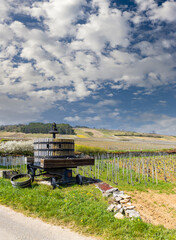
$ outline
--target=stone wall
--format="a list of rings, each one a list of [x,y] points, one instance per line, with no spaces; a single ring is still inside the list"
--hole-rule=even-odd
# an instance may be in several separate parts
[[[135,206],[131,204],[131,197],[123,192],[124,191],[120,191],[116,188],[114,188],[108,184],[104,182],[98,182],[100,183],[96,183],[97,188],[102,192],[103,196],[111,198],[109,202],[111,203],[107,209],[107,211],[114,212],[114,217],[119,219],[123,219],[125,217],[133,219],[134,218],[141,218],[139,212],[135,210]]]

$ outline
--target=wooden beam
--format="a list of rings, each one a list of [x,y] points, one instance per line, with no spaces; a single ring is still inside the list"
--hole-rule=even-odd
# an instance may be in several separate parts
[[[70,168],[74,167],[72,168],[79,166],[85,166],[94,165],[94,158],[71,158],[67,159],[61,158],[63,159],[58,158],[60,159],[41,159],[40,162],[41,164],[39,165],[43,168]]]

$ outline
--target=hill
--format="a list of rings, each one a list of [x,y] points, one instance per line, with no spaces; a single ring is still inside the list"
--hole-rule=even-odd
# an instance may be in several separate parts
[[[70,138],[75,139],[75,143],[78,145],[82,145],[87,146],[104,148],[110,150],[146,150],[163,149],[167,149],[176,148],[176,137],[156,134],[139,133],[126,131],[113,130],[88,128],[84,127],[77,128],[73,128],[74,135],[66,134],[58,134],[57,137],[60,138]],[[10,132],[0,131],[0,139],[29,140],[39,138],[48,138],[52,137],[51,134],[45,133],[34,133]]]
[[[111,150],[130,150],[163,149],[176,148],[176,137],[174,136],[161,135],[152,133],[148,134],[149,133],[141,133],[125,131],[115,130],[100,129],[82,128],[74,128],[75,133],[76,143],[82,145],[100,147],[105,148]]]

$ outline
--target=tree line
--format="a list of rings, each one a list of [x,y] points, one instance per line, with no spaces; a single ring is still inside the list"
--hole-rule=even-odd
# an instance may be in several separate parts
[[[52,130],[52,123],[47,123],[35,122],[31,122],[33,123],[26,124],[8,125],[1,125],[0,127],[0,131],[14,132],[31,133],[49,133],[50,130]],[[73,128],[69,124],[65,124],[63,123],[61,124],[56,124],[59,134],[65,134],[74,135],[75,133]]]

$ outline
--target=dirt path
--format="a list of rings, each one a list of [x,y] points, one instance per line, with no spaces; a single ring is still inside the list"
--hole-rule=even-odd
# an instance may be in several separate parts
[[[55,226],[50,224],[45,223],[42,221],[38,219],[34,219],[30,217],[27,217],[20,213],[18,213],[9,208],[0,205],[0,239],[3,240],[57,240],[69,240],[67,239],[74,240],[95,240],[95,238],[87,237],[81,235],[70,230],[66,228],[63,228],[59,226]]]
[[[128,194],[133,197],[132,198],[133,202],[136,207],[136,209],[140,212],[142,219],[146,222],[151,223],[157,225],[161,224],[167,228],[172,229],[176,229],[176,194],[166,194],[162,193],[162,194],[157,193],[154,191],[149,190],[148,192],[128,192]]]

